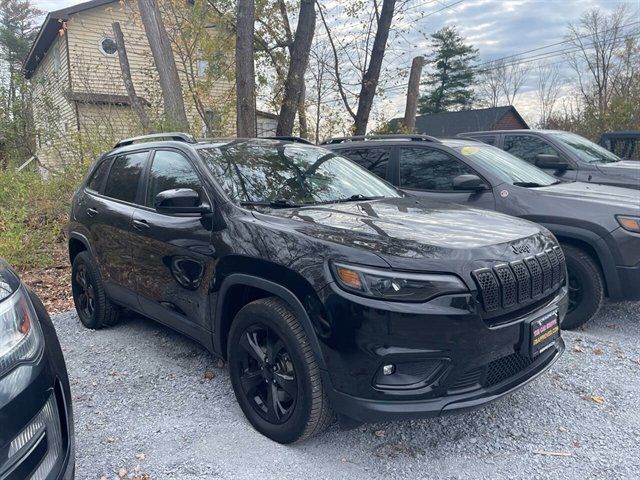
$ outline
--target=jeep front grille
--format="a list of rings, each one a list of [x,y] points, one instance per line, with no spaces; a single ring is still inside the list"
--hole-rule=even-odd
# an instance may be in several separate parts
[[[546,250],[542,253],[506,264],[499,264],[491,268],[476,269],[472,274],[478,288],[480,302],[487,313],[493,312],[501,309],[507,309],[519,304],[524,304],[543,297],[548,294],[563,282],[565,273],[565,257],[559,246]]]

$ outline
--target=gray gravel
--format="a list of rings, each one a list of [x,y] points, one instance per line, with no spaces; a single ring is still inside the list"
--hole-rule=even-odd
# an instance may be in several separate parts
[[[461,415],[407,422],[371,424],[346,432],[334,425],[326,434],[297,446],[282,446],[266,439],[252,429],[237,406],[226,368],[219,368],[215,359],[194,342],[151,321],[136,316],[111,329],[94,332],[82,328],[74,313],[58,315],[54,319],[64,351],[71,379],[76,421],[78,479],[118,478],[118,472],[126,477],[184,480],[210,478],[248,479],[357,478],[527,479],[640,478],[640,303],[605,304],[598,318],[583,331],[564,333],[568,351],[550,372],[514,394],[477,411]],[[211,379],[204,378],[206,371],[216,375]]]

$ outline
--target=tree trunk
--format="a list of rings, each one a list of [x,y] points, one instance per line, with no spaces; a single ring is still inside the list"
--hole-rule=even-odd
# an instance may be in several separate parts
[[[421,55],[413,59],[410,73],[404,120],[404,125],[410,132],[414,132],[415,128],[420,81],[424,59]]]
[[[151,49],[158,74],[163,97],[165,114],[170,125],[186,131],[189,127],[182,92],[181,83],[170,42],[156,0],[138,0],[141,17]]]
[[[131,105],[138,117],[142,126],[144,133],[150,133],[150,121],[143,103],[136,93],[134,84],[132,79],[128,57],[123,33],[119,22],[113,22],[112,27],[116,42],[123,80]]]
[[[298,114],[300,134],[301,138],[308,138],[309,131],[306,108],[306,83],[303,77],[302,88],[298,105]]]
[[[255,0],[237,0],[236,47],[235,57],[236,63],[235,71],[236,75],[237,115],[237,137],[251,138],[256,136],[255,78],[254,51],[253,45],[255,14]]]
[[[395,7],[396,0],[384,0],[378,22],[376,34],[371,54],[369,65],[363,77],[359,98],[358,108],[355,120],[354,135],[365,135],[378,83],[385,51]]]
[[[301,0],[300,7],[300,12],[293,43],[290,50],[290,64],[284,88],[283,100],[276,131],[277,135],[288,136],[292,135],[295,116],[300,106],[300,100],[304,90],[304,76],[308,63],[315,27],[316,14],[313,0]]]

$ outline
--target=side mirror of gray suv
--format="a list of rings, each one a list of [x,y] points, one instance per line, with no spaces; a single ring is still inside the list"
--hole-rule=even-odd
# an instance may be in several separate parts
[[[155,197],[154,204],[155,209],[160,213],[173,214],[178,214],[195,213],[204,214],[212,212],[210,206],[203,204],[200,199],[200,195],[195,190],[187,188],[174,189],[162,191]]]
[[[569,167],[567,162],[556,155],[550,154],[538,154],[536,158],[536,166],[543,169],[549,169],[559,171],[566,171]]]
[[[487,187],[486,183],[479,176],[471,174],[463,174],[457,176],[453,178],[453,190],[459,190],[476,191],[485,190]]]

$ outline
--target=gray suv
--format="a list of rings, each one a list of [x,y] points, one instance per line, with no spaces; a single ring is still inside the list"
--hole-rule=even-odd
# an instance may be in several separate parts
[[[548,228],[559,240],[565,253],[569,277],[569,310],[563,324],[563,328],[575,328],[585,323],[596,314],[605,296],[613,300],[640,300],[640,191],[636,190],[578,182],[562,182],[530,164],[489,145],[464,139],[441,140],[426,136],[398,136],[349,137],[327,140],[323,146],[351,159],[408,193],[419,198],[437,200],[497,211],[536,222]]]
[[[610,185],[622,187],[640,189],[640,162],[623,160],[613,153],[581,136],[569,132],[556,130],[502,130],[464,133],[457,136],[464,138],[471,138],[500,148],[544,170],[548,173],[564,181],[578,181]]]

